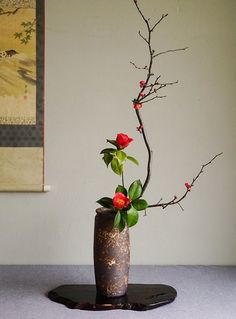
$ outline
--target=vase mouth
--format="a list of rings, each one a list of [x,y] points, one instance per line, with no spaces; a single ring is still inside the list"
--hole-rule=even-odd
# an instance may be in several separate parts
[[[112,214],[110,213],[115,214],[115,211],[109,208],[101,207],[100,207],[96,209],[96,213],[99,214]]]

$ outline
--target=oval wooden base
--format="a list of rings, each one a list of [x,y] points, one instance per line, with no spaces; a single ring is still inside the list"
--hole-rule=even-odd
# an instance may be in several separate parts
[[[166,304],[173,302],[177,295],[176,290],[171,286],[159,284],[129,284],[127,294],[121,297],[115,298],[107,298],[96,294],[96,285],[65,285],[57,287],[48,293],[49,299],[55,302],[61,303],[71,309],[92,310],[107,310],[118,309],[142,311],[153,309]]]

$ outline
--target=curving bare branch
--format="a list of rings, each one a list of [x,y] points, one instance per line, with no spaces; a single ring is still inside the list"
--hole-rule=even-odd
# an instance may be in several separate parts
[[[180,203],[188,194],[196,181],[204,171],[204,168],[212,163],[215,159],[223,154],[223,152],[222,152],[218,154],[217,154],[208,162],[202,165],[200,170],[197,175],[193,178],[191,184],[187,188],[184,194],[178,199],[177,196],[174,196],[171,200],[167,202],[161,203],[162,200],[159,200],[159,202],[155,204],[149,205],[148,208],[158,207],[162,207],[164,209],[169,206],[172,205],[178,204],[181,208],[183,210],[182,205],[181,207]]]
[[[139,30],[139,36],[146,42],[148,46],[149,56],[149,60],[148,65],[143,68],[137,66],[131,62],[137,69],[143,69],[147,71],[146,79],[143,81],[145,84],[141,86],[141,89],[138,93],[137,97],[133,99],[133,103],[141,105],[144,103],[146,103],[158,98],[163,98],[167,96],[161,96],[157,94],[158,91],[168,86],[177,84],[178,81],[162,83],[159,83],[160,75],[156,77],[155,81],[151,83],[151,78],[155,75],[153,71],[153,65],[154,59],[161,55],[180,51],[184,51],[188,49],[188,47],[167,50],[156,53],[152,46],[152,33],[155,29],[169,14],[162,14],[161,18],[152,26],[150,24],[150,19],[145,17],[138,4],[138,0],[133,0],[138,12],[143,20],[146,26],[147,32],[147,36],[144,36]],[[148,155],[147,164],[147,170],[146,177],[144,182],[141,197],[143,195],[149,183],[151,176],[152,152],[147,136],[145,127],[140,113],[140,109],[135,109],[136,114],[139,124],[139,125],[143,129],[139,131],[143,137],[144,143],[146,147]],[[175,196],[168,202],[162,204],[162,199],[156,204],[150,205],[147,207],[162,207],[163,209],[170,205],[178,204],[182,210],[183,209],[180,203],[187,195],[190,189],[187,189],[180,199]],[[202,173],[204,168],[208,165],[212,163],[216,158],[223,153],[219,153],[212,158],[212,160],[205,164],[203,164],[201,169],[197,175],[193,180],[191,184],[191,188],[194,184],[194,183],[199,177]]]

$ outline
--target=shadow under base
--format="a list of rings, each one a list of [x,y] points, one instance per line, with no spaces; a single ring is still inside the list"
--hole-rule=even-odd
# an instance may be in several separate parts
[[[117,309],[141,311],[153,309],[164,305],[173,302],[177,295],[176,290],[171,286],[160,284],[129,284],[127,294],[121,297],[109,298],[97,294],[95,285],[66,285],[60,286],[50,291],[48,294],[49,299],[55,302],[63,304],[69,308],[73,309],[90,310],[94,311],[101,310],[108,310]]]

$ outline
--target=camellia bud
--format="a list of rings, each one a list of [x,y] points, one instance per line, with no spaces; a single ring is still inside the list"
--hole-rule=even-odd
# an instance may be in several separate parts
[[[190,191],[192,187],[187,181],[185,184],[185,188],[186,187],[188,191]]]
[[[136,127],[137,131],[141,133],[143,132],[143,125],[139,125],[141,126]]]
[[[140,88],[141,88],[145,87],[146,83],[146,81],[142,80],[138,83],[140,84]]]
[[[117,134],[116,141],[120,149],[123,149],[127,147],[127,146],[134,140],[127,135],[122,133],[118,133],[120,134]]]
[[[144,93],[139,93],[139,95],[142,99],[143,98],[146,96]]]

